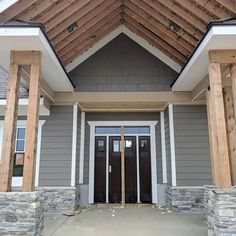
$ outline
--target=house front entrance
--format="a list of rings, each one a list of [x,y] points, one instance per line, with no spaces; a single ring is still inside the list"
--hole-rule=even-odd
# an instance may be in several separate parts
[[[95,127],[95,139],[94,152],[95,156],[94,165],[94,203],[121,203],[121,136],[119,135],[120,131],[120,127]],[[150,133],[150,127],[133,127],[125,127],[125,144],[124,142],[125,150],[125,199],[126,203],[152,203],[152,190],[151,167],[151,156]],[[113,134],[117,133],[117,135]]]

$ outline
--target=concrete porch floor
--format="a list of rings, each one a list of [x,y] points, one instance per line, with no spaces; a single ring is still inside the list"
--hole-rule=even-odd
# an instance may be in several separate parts
[[[180,214],[164,212],[157,207],[149,206],[142,207],[128,207],[124,209],[117,207],[99,207],[87,209],[83,212],[76,216],[67,217],[67,216],[56,214],[46,216],[45,221],[45,236],[73,236],[77,235],[84,236],[128,236],[132,235],[139,236],[143,235],[148,236],[154,235],[169,236],[197,236],[201,235],[202,236],[207,235],[207,229],[202,215]]]

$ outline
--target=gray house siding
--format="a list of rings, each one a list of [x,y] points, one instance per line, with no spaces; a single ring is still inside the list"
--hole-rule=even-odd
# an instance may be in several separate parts
[[[9,76],[7,72],[0,67],[0,99],[6,99],[8,86],[8,80]],[[19,97],[22,98],[27,98],[28,96],[28,90],[26,89],[21,85],[20,86],[20,93]]]
[[[73,106],[51,106],[51,113],[49,117],[45,117],[46,122],[43,126],[42,130],[41,149],[40,166],[39,179],[39,186],[71,186],[71,170],[72,148],[72,140],[73,118]]]
[[[141,121],[150,120],[154,120],[158,121],[158,123],[156,127],[156,135],[157,165],[157,169],[158,183],[162,183],[162,170],[161,147],[160,126],[160,114],[158,113],[86,113],[86,117],[85,138],[85,143],[84,164],[84,184],[88,184],[89,180],[89,152],[90,144],[89,146],[90,140],[90,128],[88,124],[88,121],[123,121],[121,120],[129,121],[133,121],[137,120]]]
[[[212,184],[211,166],[209,149],[208,132],[207,115],[206,106],[173,106],[174,116],[175,147],[176,155],[176,166],[177,182],[177,186],[199,186],[203,185]]]
[[[69,73],[69,75],[76,87],[75,91],[88,92],[115,92],[158,91],[166,91],[171,90],[170,86],[176,77],[177,73],[129,38],[125,35],[121,34],[89,58],[84,62]]]
[[[171,185],[172,185],[172,181],[171,166],[171,160],[170,143],[170,137],[169,120],[169,114],[168,107],[167,107],[164,112],[164,116],[165,120],[164,119],[165,127],[165,135],[166,151],[166,159],[167,179],[167,183]]]

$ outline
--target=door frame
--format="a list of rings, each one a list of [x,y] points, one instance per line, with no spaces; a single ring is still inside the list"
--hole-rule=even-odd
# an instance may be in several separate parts
[[[94,201],[94,176],[95,148],[95,127],[98,126],[102,126],[106,127],[113,126],[146,126],[150,127],[150,134],[147,136],[150,136],[151,159],[151,174],[152,184],[151,182],[152,190],[152,203],[156,204],[158,202],[157,195],[157,176],[156,155],[156,131],[155,126],[157,125],[158,121],[88,121],[88,123],[90,127],[90,139],[89,160],[89,190],[88,203],[93,205]],[[137,136],[142,136],[144,135],[139,135],[135,134],[137,135],[128,135],[131,136],[136,136],[136,144],[137,142]],[[109,135],[99,135],[102,136],[107,136],[107,141],[109,140]],[[108,172],[108,167],[106,164],[106,176]],[[107,149],[106,157],[109,158],[109,154]],[[118,135],[113,135],[111,134],[110,136],[120,136]],[[106,182],[107,186],[106,188],[108,188],[108,182],[107,184]],[[137,153],[139,152],[136,149]]]

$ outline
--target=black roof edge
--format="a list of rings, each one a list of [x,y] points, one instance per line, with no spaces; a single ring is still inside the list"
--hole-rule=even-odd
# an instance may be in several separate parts
[[[2,28],[4,27],[15,28],[39,28],[45,37],[50,46],[54,53],[61,66],[67,77],[74,89],[75,87],[75,85],[70,78],[65,68],[57,54],[46,33],[45,30],[45,29],[42,23],[29,21],[15,20],[14,21],[16,22],[11,22],[3,24],[0,24],[1,29]],[[21,23],[23,24],[18,24]],[[17,23],[18,22],[20,23]]]
[[[173,87],[175,83],[178,79],[187,65],[188,65],[189,61],[190,61],[200,45],[205,38],[208,33],[213,26],[227,26],[236,25],[236,16],[231,18],[226,19],[213,21],[208,24],[206,28],[206,32],[205,33],[201,39],[198,43],[196,48],[194,50],[189,58],[182,68],[177,77],[174,81],[170,86],[171,88]],[[235,20],[235,22],[231,22],[234,20]]]

